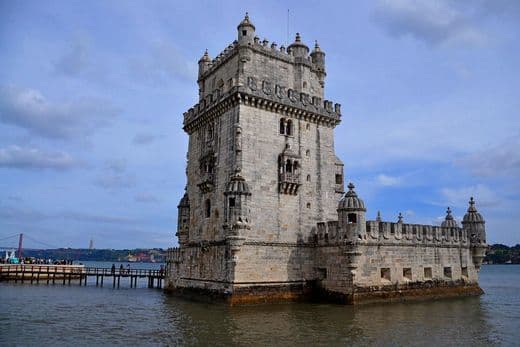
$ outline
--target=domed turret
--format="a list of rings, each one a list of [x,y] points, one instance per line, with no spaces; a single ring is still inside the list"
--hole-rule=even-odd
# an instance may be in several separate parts
[[[292,52],[293,57],[297,57],[306,58],[309,53],[309,47],[302,43],[301,38],[299,33],[296,33],[295,42],[291,44],[288,48],[288,50]]]
[[[234,230],[238,229],[249,228],[249,201],[251,194],[251,192],[247,183],[243,177],[237,172],[230,179],[227,185],[224,193],[225,197],[225,215],[226,227]]]
[[[255,27],[253,24],[250,20],[247,11],[244,18],[237,27],[238,35],[238,42],[241,43],[253,42],[253,40],[255,36]]]
[[[363,200],[359,198],[354,190],[355,186],[351,183],[349,183],[348,188],[349,189],[340,200],[338,206],[338,222],[339,226],[345,233],[347,239],[351,241],[361,240],[366,237],[366,224],[365,215],[366,209]]]
[[[317,41],[315,41],[315,45],[314,49],[310,54],[313,65],[319,79],[320,84],[323,88],[324,86],[326,74],[325,67],[325,54],[321,49]]]
[[[349,191],[345,193],[345,194],[339,202],[338,210],[351,211],[359,211],[366,212],[366,209],[363,200],[359,198],[354,190],[355,187],[352,182],[348,184]]]
[[[470,236],[472,243],[478,243],[485,244],[486,240],[485,227],[485,223],[484,219],[481,214],[477,211],[473,197],[471,197],[469,202],[469,206],[466,214],[464,215],[462,223],[463,227],[468,233]]]
[[[209,57],[207,49],[206,48],[205,52],[198,62],[199,68],[199,77],[203,74],[209,69],[211,62],[211,58]]]
[[[444,221],[441,223],[441,227],[458,227],[458,225],[456,221],[452,215],[452,211],[451,211],[450,207],[448,207],[446,212],[447,214]]]
[[[472,251],[472,258],[476,268],[479,270],[487,249],[486,239],[485,224],[484,219],[481,214],[477,211],[473,197],[471,197],[469,202],[469,206],[467,212],[463,218],[462,224],[465,231],[470,238],[470,242]]]
[[[482,216],[477,210],[475,206],[475,202],[473,198],[474,197],[471,197],[469,202],[469,206],[466,214],[464,215],[463,220],[463,224],[466,223],[484,223],[484,220]]]
[[[186,190],[184,195],[181,199],[178,206],[178,216],[177,231],[176,235],[178,238],[179,244],[181,245],[185,244],[188,240],[189,234],[189,225],[190,211],[190,207],[189,198]]]
[[[226,187],[225,195],[251,195],[248,185],[243,177],[238,173],[231,178]]]

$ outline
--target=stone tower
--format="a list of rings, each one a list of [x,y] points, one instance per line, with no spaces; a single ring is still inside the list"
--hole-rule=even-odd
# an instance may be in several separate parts
[[[477,212],[473,198],[460,228],[448,209],[446,219],[441,226],[404,223],[400,213],[397,222],[383,222],[379,213],[376,220],[366,220],[366,206],[350,182],[345,194],[343,166],[334,151],[334,129],[341,121],[340,105],[324,99],[326,70],[325,53],[316,42],[312,53],[299,34],[287,48],[257,37],[255,27],[247,14],[237,27],[237,39],[213,59],[205,52],[199,61],[198,85],[200,101],[184,114],[184,130],[189,136],[186,191],[178,206],[177,234],[179,247],[168,250],[166,273],[166,289],[176,293],[223,297],[231,303],[304,299],[312,296],[348,303],[399,300],[405,297],[479,295],[478,274],[486,249],[484,218]]]
[[[186,193],[178,206],[179,214],[177,235],[181,246],[193,251],[193,263],[180,265],[179,272],[183,268],[190,273],[190,286],[199,281],[204,287],[211,283],[215,290],[231,292],[240,283],[272,282],[278,285],[288,285],[308,277],[311,266],[306,269],[299,265],[294,269],[278,266],[282,262],[295,262],[294,247],[312,239],[318,222],[337,218],[337,203],[343,192],[343,164],[334,154],[333,129],[340,121],[340,105],[324,99],[325,75],[325,54],[316,42],[311,54],[298,33],[293,43],[286,48],[257,37],[254,26],[247,14],[237,27],[237,39],[212,60],[206,50],[199,62],[198,84],[199,90],[199,102],[184,114],[184,129],[189,137]],[[222,265],[219,272],[209,265],[216,261]],[[277,254],[275,261],[271,254]],[[205,272],[212,268],[212,273]]]

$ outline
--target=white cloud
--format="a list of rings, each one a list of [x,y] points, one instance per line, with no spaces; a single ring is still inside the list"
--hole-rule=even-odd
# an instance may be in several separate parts
[[[481,184],[476,185],[458,188],[443,188],[440,192],[443,199],[443,205],[448,206],[455,206],[460,207],[468,205],[469,198],[473,196],[478,206],[494,207],[499,205],[505,201],[494,191],[486,186]]]
[[[68,153],[62,152],[49,152],[34,148],[25,148],[13,145],[6,148],[0,148],[0,167],[22,169],[45,169],[66,170],[80,165],[80,163],[71,157]]]
[[[396,186],[400,184],[401,182],[401,178],[399,177],[391,176],[383,174],[379,174],[376,178],[377,185],[378,184],[382,186]]]
[[[36,135],[51,138],[70,139],[91,134],[95,129],[109,125],[112,120],[118,112],[108,101],[99,99],[85,99],[72,102],[50,102],[40,91],[33,89],[22,89],[11,87],[0,87],[0,122],[21,127]]]
[[[136,57],[130,60],[129,67],[130,75],[139,80],[153,84],[163,84],[171,82],[173,80],[179,80],[189,82],[196,80],[197,72],[196,64],[186,58],[171,42],[161,40],[152,43],[152,46],[149,55]]]
[[[382,0],[378,2],[373,14],[375,22],[378,24],[392,36],[397,37],[410,36],[432,45],[449,44],[453,44],[480,45],[486,41],[485,35],[474,26],[468,18],[468,14],[456,8],[452,2],[439,0],[435,1],[423,0]]]
[[[477,176],[487,177],[506,176],[510,176],[514,178],[520,177],[520,133],[519,135],[506,139],[505,141],[499,144],[479,151],[455,161],[457,165],[468,168],[471,172]]]

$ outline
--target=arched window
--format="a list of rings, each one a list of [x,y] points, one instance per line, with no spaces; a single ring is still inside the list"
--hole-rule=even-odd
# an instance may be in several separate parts
[[[286,162],[286,173],[291,173],[292,171],[292,164],[290,160],[288,159]]]
[[[205,217],[208,218],[211,216],[211,203],[209,199],[208,198],[205,202]]]
[[[286,130],[285,134],[288,135],[292,135],[293,130],[292,127],[292,120],[288,120],[286,126]]]
[[[310,155],[310,151],[308,148],[306,151],[306,156],[309,157]]]
[[[308,174],[306,179],[308,183],[309,182],[311,181],[311,176],[309,175]]]
[[[279,130],[280,134],[285,134],[285,119],[283,118],[280,119],[280,123]]]

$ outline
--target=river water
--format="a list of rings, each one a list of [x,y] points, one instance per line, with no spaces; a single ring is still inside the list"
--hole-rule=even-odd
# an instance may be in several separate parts
[[[453,346],[465,345],[478,346],[501,345],[507,346],[520,345],[520,265],[486,265],[482,267],[480,283],[486,294],[480,297],[461,298],[419,302],[349,306],[322,304],[280,304],[232,307],[221,304],[196,303],[166,295],[160,290],[146,288],[146,278],[136,288],[130,289],[128,284],[121,282],[121,289],[114,289],[109,285],[98,289],[93,282],[86,287],[61,285],[0,283],[0,346],[59,345],[89,346],[106,345],[157,345],[274,346],[312,345],[333,346],[359,345],[392,346]]]

